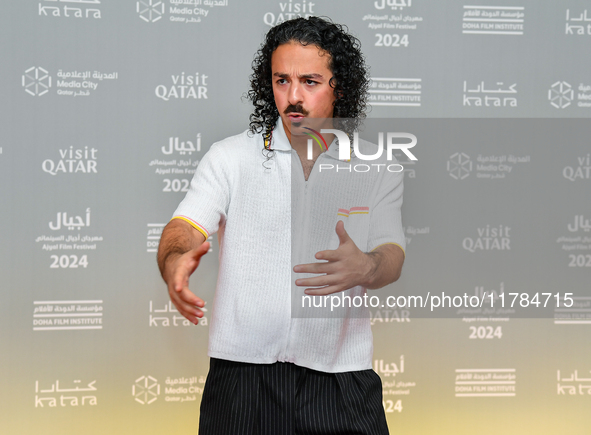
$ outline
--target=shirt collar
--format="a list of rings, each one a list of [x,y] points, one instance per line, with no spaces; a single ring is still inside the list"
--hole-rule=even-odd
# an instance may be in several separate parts
[[[271,147],[274,150],[291,151],[292,149],[291,145],[286,135],[281,118],[280,116],[273,131]]]
[[[326,155],[331,157],[335,159],[339,159],[339,142],[336,136],[333,139],[333,140],[329,146],[327,152],[326,150]]]

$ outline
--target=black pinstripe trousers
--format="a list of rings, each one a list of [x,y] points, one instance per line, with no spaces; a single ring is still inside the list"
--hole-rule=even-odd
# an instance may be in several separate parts
[[[389,433],[382,403],[382,386],[380,377],[372,369],[339,373],[326,373],[288,363],[260,364],[243,363],[211,358],[209,371],[204,389],[200,411],[199,435],[297,435],[360,434],[385,435]]]

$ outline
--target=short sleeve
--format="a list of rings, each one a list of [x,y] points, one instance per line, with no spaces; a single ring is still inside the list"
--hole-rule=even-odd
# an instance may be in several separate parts
[[[185,197],[173,214],[173,219],[178,218],[186,221],[203,234],[207,238],[218,231],[219,227],[226,220],[231,191],[231,174],[228,158],[224,154],[221,148],[214,144],[201,160],[191,181],[189,189]]]
[[[370,252],[383,245],[388,244],[393,244],[398,245],[404,252],[406,245],[405,237],[402,225],[401,210],[403,199],[403,172],[395,173],[385,171],[376,189],[373,203],[370,209],[370,225],[368,241],[368,249]]]

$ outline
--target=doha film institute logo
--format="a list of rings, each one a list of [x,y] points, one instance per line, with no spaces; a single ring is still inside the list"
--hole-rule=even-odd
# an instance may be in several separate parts
[[[49,92],[49,88],[51,88],[51,77],[48,72],[48,71],[40,67],[32,67],[27,69],[22,76],[22,86],[26,92],[33,96],[41,96]]]
[[[135,400],[136,401],[143,405],[146,404],[150,404],[157,400],[157,399],[160,394],[160,386],[155,378],[148,376],[142,376],[136,380],[132,388],[132,394]]]
[[[550,87],[548,93],[548,97],[550,104],[556,108],[562,109],[568,107],[571,103],[574,97],[574,92],[570,84],[566,82],[562,81],[558,81]]]
[[[162,17],[165,11],[165,5],[163,1],[159,0],[139,0],[136,4],[136,9],[141,19],[147,22],[154,22],[159,21]]]
[[[451,155],[447,162],[447,170],[452,178],[460,180],[467,178],[472,170],[472,162],[467,154],[463,153],[455,153]]]

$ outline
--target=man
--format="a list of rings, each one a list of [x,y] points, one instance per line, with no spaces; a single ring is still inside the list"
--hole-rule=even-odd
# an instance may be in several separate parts
[[[249,131],[214,144],[200,162],[189,191],[162,234],[157,260],[172,301],[180,313],[197,325],[205,302],[189,290],[189,278],[209,248],[208,236],[219,231],[220,265],[209,339],[210,370],[202,396],[200,434],[281,434],[302,433],[343,434],[348,433],[387,434],[380,378],[371,368],[373,346],[367,307],[358,312],[347,308],[336,316],[303,314],[295,308],[308,296],[341,294],[363,296],[367,289],[380,288],[398,279],[404,258],[404,237],[401,226],[402,174],[374,173],[361,178],[317,171],[319,166],[337,162],[337,142],[331,134],[323,135],[330,147],[314,147],[310,156],[302,127],[319,119],[350,119],[354,124],[363,118],[369,79],[357,40],[339,26],[316,17],[292,19],[271,29],[253,64],[249,97],[255,107]],[[335,191],[343,182],[346,189]]]

